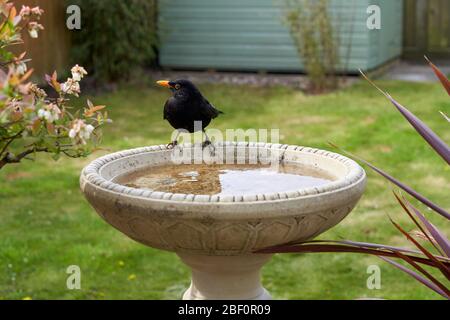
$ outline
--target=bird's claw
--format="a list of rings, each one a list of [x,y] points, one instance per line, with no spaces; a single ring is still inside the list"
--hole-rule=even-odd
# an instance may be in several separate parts
[[[174,141],[170,143],[167,145],[168,150],[169,149],[174,149],[178,144],[178,142],[176,141]]]
[[[203,150],[208,147],[209,147],[210,153],[211,156],[215,156],[215,152],[216,150],[214,146],[211,142],[212,141],[207,140],[206,141],[202,143],[202,148]]]
[[[211,141],[207,140],[202,143],[202,148],[204,149],[209,146],[213,146],[212,145]]]

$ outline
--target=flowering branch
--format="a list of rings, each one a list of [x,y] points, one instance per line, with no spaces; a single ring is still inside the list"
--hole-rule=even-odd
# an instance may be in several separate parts
[[[81,94],[80,83],[88,73],[83,67],[76,65],[71,70],[71,77],[60,83],[56,72],[46,76],[47,83],[57,94],[57,98],[49,98],[46,92],[35,84],[28,81],[34,70],[28,70],[26,53],[16,55],[7,49],[11,46],[23,43],[21,35],[24,30],[28,32],[31,38],[38,38],[39,34],[45,28],[38,22],[44,12],[38,7],[31,8],[27,6],[23,6],[19,13],[12,2],[5,0],[0,0],[0,170],[7,164],[19,163],[24,159],[29,159],[31,155],[42,152],[49,153],[56,159],[62,154],[72,158],[84,157],[90,154],[95,149],[101,138],[100,128],[109,121],[107,114],[103,110],[106,106],[96,106],[89,100],[84,112],[79,108],[74,108],[77,112],[72,114],[68,105],[71,96],[77,97]]]

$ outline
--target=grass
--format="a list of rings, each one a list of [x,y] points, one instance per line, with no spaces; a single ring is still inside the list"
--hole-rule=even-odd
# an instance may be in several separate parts
[[[118,232],[101,220],[83,198],[79,190],[78,179],[82,167],[103,153],[99,152],[88,159],[52,161],[49,156],[41,155],[37,161],[8,167],[0,173],[0,299],[21,299],[28,297],[35,299],[178,299],[189,284],[189,272],[174,254],[151,249],[134,242]],[[431,150],[383,97],[366,83],[362,82],[341,91],[321,96],[306,96],[300,92],[283,87],[265,88],[218,85],[203,85],[202,89],[211,101],[227,113],[212,124],[216,128],[281,128],[282,143],[303,145],[330,149],[326,142],[331,141],[361,156],[406,182],[446,208],[450,206],[448,195],[449,167]],[[374,257],[349,254],[310,254],[306,255],[277,255],[263,271],[263,282],[276,299],[354,299],[364,297],[377,297],[389,299],[439,299],[437,295],[426,289],[404,274]],[[104,147],[110,151],[168,142],[171,129],[162,119],[162,106],[169,92],[148,86],[123,88],[114,93],[96,96],[93,101],[108,105],[114,124],[105,129]],[[342,238],[398,245],[407,245],[406,240],[401,237],[388,221],[388,214],[406,226],[408,231],[413,228],[392,195],[390,185],[370,171],[367,191],[357,208],[338,226],[320,237],[334,239]],[[426,122],[448,142],[450,138],[448,124],[437,111],[448,111],[448,98],[439,85],[383,81],[379,83]],[[71,265],[79,265],[82,271],[82,290],[69,291],[66,287],[66,268]],[[378,290],[367,290],[367,268],[375,263],[381,267],[382,289]],[[444,220],[432,215],[431,221],[444,228]],[[443,230],[449,235],[448,223]]]

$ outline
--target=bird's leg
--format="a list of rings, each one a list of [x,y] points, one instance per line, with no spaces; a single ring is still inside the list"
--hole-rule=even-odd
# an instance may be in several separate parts
[[[168,149],[172,149],[176,147],[178,145],[178,141],[177,141],[179,137],[180,133],[177,129],[177,134],[175,140],[168,144],[167,147]]]
[[[205,140],[202,144],[202,148],[205,148],[209,146],[212,146],[212,144],[208,136],[204,130],[203,129],[203,134],[204,134],[206,138]]]
[[[203,132],[206,138],[204,142],[202,144],[202,148],[205,149],[206,147],[210,147],[210,154],[211,156],[215,156],[215,152],[216,150],[214,146],[208,136],[204,130],[203,131]]]
[[[174,149],[178,144],[178,142],[176,141],[174,141],[170,143],[167,145],[168,150],[169,149]]]

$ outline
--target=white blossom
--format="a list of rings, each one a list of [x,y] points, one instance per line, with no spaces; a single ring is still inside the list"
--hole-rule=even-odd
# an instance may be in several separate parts
[[[42,120],[44,120],[49,123],[53,123],[61,118],[61,110],[54,104],[50,104],[38,110],[38,117]]]
[[[37,6],[31,9],[31,13],[36,17],[39,18],[44,12],[45,11],[39,8],[41,7]]]
[[[23,5],[19,14],[21,17],[26,18],[30,16],[32,11],[30,7],[28,6]]]
[[[81,91],[79,82],[76,80],[72,78],[68,78],[66,82],[61,85],[61,88],[64,93],[70,94],[75,96],[78,97]]]
[[[40,24],[36,22],[31,22],[29,23],[28,24],[28,31],[31,38],[38,38],[38,34],[40,30],[44,30],[44,27]]]
[[[84,76],[88,74],[86,70],[81,66],[80,67],[77,63],[71,70],[72,76],[74,81],[80,81],[82,80]]]
[[[78,119],[76,120],[75,120],[69,132],[69,137],[74,140],[78,143],[80,143],[84,145],[88,142],[85,142],[90,139],[92,134],[95,129],[95,127],[89,124],[87,124],[82,120]]]
[[[24,75],[27,71],[28,69],[26,63],[22,62],[18,62],[20,63],[17,63],[15,67],[16,71],[19,75]]]
[[[75,129],[71,129],[69,132],[69,136],[72,140],[73,139],[77,136],[77,133]]]
[[[38,31],[35,29],[29,29],[29,33],[30,37],[36,39],[34,38],[38,38],[39,34],[38,36]]]
[[[19,14],[22,18],[28,19],[29,18],[33,15],[35,18],[39,19],[44,12],[45,11],[39,8],[41,7],[35,7],[31,8],[28,6],[23,5]]]

